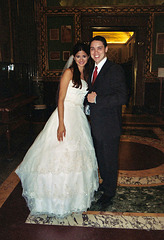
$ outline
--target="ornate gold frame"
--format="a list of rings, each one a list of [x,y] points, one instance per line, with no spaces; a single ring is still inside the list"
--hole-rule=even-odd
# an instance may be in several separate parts
[[[49,70],[48,65],[48,48],[47,29],[47,17],[49,16],[58,15],[60,16],[64,14],[65,15],[70,15],[74,16],[75,30],[75,39],[74,37],[75,42],[79,41],[81,38],[80,18],[80,13],[76,13],[76,11],[64,11],[64,13],[63,12],[61,8],[60,11],[55,9],[45,9],[44,11],[42,7],[42,12],[41,10],[39,14],[40,16],[40,21],[39,19],[40,25],[40,45],[39,43],[40,48],[39,52],[40,52],[39,64],[40,68],[39,71],[42,76],[47,78],[54,77],[58,79],[59,76],[61,75],[62,69],[60,70]]]
[[[81,39],[81,16],[85,14],[100,15],[108,14],[109,15],[114,14],[118,14],[118,15],[122,14],[124,15],[128,14],[132,15],[137,13],[149,14],[149,19],[146,31],[147,31],[147,46],[148,46],[145,50],[145,62],[144,81],[150,80],[157,76],[157,73],[151,71],[152,59],[152,50],[153,28],[153,21],[154,13],[164,13],[164,6],[132,6],[108,7],[102,8],[104,7],[96,7],[98,8],[91,7],[81,8],[69,7],[65,8],[59,7],[55,7],[47,8],[47,0],[41,0],[38,14],[39,18],[39,30],[40,34],[39,53],[39,64],[40,68],[39,71],[41,75],[47,78],[52,77],[57,79],[60,75],[62,71],[48,71],[48,62],[47,39],[46,35],[47,27],[46,22],[47,16],[52,15],[74,15],[75,27],[75,42]]]

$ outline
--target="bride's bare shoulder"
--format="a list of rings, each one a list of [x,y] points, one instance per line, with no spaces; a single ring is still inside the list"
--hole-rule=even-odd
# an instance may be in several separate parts
[[[72,80],[73,74],[72,70],[68,68],[69,69],[66,69],[62,75],[61,80],[60,78],[60,82],[67,82],[68,83]]]
[[[71,80],[73,76],[73,71],[69,68],[65,70],[62,76],[62,78],[63,78],[66,79],[64,78]]]

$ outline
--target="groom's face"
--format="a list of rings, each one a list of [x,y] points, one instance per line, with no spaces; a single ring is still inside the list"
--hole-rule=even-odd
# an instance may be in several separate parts
[[[90,54],[92,58],[95,62],[97,64],[101,62],[106,56],[107,50],[108,52],[108,47],[105,47],[103,43],[101,41],[95,40],[91,42],[90,47]]]

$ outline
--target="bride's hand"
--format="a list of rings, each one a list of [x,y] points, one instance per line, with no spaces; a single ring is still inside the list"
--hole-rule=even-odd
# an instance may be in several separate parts
[[[57,132],[57,137],[58,141],[63,141],[63,137],[67,136],[66,135],[66,130],[64,124],[60,125],[59,126]]]

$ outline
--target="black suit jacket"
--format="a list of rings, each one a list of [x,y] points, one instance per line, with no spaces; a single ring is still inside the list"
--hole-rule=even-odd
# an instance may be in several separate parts
[[[124,72],[122,67],[119,65],[107,60],[103,66],[97,77],[93,86],[92,86],[91,82],[91,78],[93,69],[92,69],[88,83],[89,92],[93,91],[97,93],[96,103],[90,103],[90,116],[92,131],[93,136],[99,138],[99,139],[104,138],[111,138],[115,137],[120,136],[121,132],[121,127],[122,105],[126,104],[127,100],[127,90]]]

